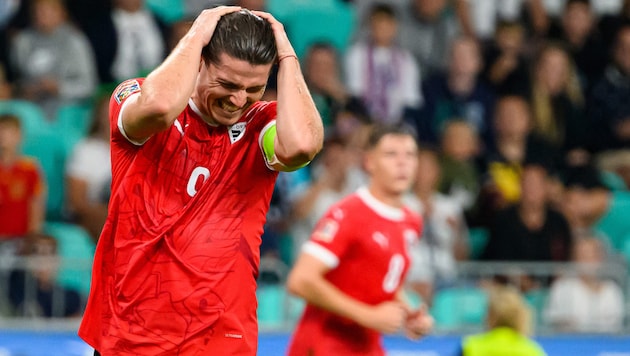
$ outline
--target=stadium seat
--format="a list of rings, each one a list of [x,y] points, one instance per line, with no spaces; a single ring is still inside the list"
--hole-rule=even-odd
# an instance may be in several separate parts
[[[470,259],[478,259],[483,252],[487,243],[489,235],[489,231],[485,228],[479,227],[474,228],[469,228],[469,233]]]
[[[285,287],[280,284],[260,284],[256,293],[258,301],[258,320],[261,329],[273,329],[280,328],[284,325],[285,319],[285,306],[287,299],[287,295]]]
[[[479,326],[483,325],[487,308],[488,300],[486,292],[478,287],[471,286],[469,287],[456,287],[439,290],[435,295],[431,309],[431,314],[434,318],[436,323],[436,328],[444,330],[450,330],[464,327]]]
[[[534,317],[534,325],[539,326],[542,324],[542,319],[543,311],[549,295],[549,290],[545,288],[541,288],[533,290],[524,293],[524,297],[529,306],[532,308],[532,313]]]
[[[22,150],[25,155],[37,158],[40,164],[44,174],[48,189],[46,207],[46,215],[47,219],[58,220],[62,218],[65,198],[64,179],[65,162],[67,156],[63,141],[63,137],[51,131],[43,131],[31,136],[23,142]]]
[[[24,100],[6,100],[4,101],[0,101],[0,114],[12,114],[17,116],[21,121],[24,141],[28,140],[31,136],[43,131],[46,131],[50,129],[50,124],[40,107],[32,102]]]
[[[171,24],[183,18],[184,14],[184,4],[182,0],[147,0],[146,3],[147,7],[161,20],[167,24]]]
[[[59,283],[67,287],[74,288],[84,296],[88,295],[90,285],[92,261],[95,248],[93,241],[87,232],[80,226],[68,223],[58,222],[45,222],[44,231],[55,238],[58,243],[58,253],[62,260],[58,276]]]
[[[58,134],[64,136],[65,149],[69,154],[76,143],[87,135],[91,125],[92,119],[92,103],[88,101],[63,105],[58,109],[55,122],[53,128]]]
[[[299,58],[303,60],[307,50],[313,43],[322,41],[330,43],[337,49],[340,54],[344,53],[348,46],[355,27],[356,19],[356,14],[354,10],[350,5],[338,2],[336,2],[332,5],[328,6],[308,6],[302,7],[297,11],[293,11],[285,16],[284,23],[289,37]]]

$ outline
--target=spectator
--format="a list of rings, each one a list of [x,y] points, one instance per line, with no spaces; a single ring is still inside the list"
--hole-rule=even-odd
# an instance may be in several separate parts
[[[482,260],[499,261],[537,261],[542,262],[565,261],[569,260],[572,243],[572,235],[567,221],[562,214],[550,208],[548,195],[549,175],[544,163],[529,162],[524,165],[521,180],[521,195],[518,203],[497,213],[491,228],[488,242],[481,256]]]
[[[461,207],[468,212],[473,206],[479,193],[479,173],[475,161],[480,149],[479,138],[474,128],[467,122],[460,120],[452,120],[445,124],[441,142],[441,154],[439,158],[440,170],[441,174],[438,188],[440,192],[449,196],[456,200]]]
[[[576,241],[573,253],[573,261],[576,265],[576,273],[562,276],[554,281],[551,286],[548,303],[545,309],[544,315],[548,322],[557,330],[565,332],[618,332],[622,330],[625,311],[624,298],[622,289],[613,281],[604,279],[601,274],[606,258],[604,248],[601,241],[593,237],[584,237]]]
[[[88,136],[76,145],[67,163],[66,172],[66,186],[68,209],[70,214],[76,222],[86,229],[96,243],[98,239],[107,216],[107,204],[109,200],[111,179],[110,148],[110,127],[108,115],[109,109],[109,96],[104,96],[97,101],[94,108],[92,125]]]
[[[623,254],[626,258],[630,257],[630,220],[627,216],[630,206],[630,191],[610,191],[602,182],[599,171],[591,165],[571,167],[565,174],[565,184],[566,188],[563,201],[563,210],[573,229],[577,233],[587,231],[593,231],[598,235],[603,235],[615,253]]]
[[[85,36],[68,22],[66,8],[61,0],[34,0],[31,12],[32,22],[31,26],[19,32],[12,42],[11,47],[12,66],[16,76],[18,97],[36,102],[43,108],[49,119],[54,119],[58,108],[62,105],[87,98],[92,94],[97,82],[97,76],[94,55]]]
[[[313,44],[308,48],[304,63],[305,78],[319,112],[326,127],[332,126],[334,119],[335,111],[340,109],[350,99],[350,94],[344,83],[341,73],[338,55],[337,51],[332,44],[325,42],[318,42]]]
[[[542,348],[529,337],[532,333],[532,313],[529,307],[519,292],[509,287],[497,286],[490,290],[486,320],[487,332],[466,337],[462,343],[461,356],[493,355],[498,356],[542,356],[546,355]]]
[[[12,86],[7,77],[5,68],[1,63],[0,65],[0,100],[8,100],[12,99],[13,95],[12,90]]]
[[[531,98],[533,114],[533,131],[550,142],[560,147],[569,158],[579,155],[580,151],[586,148],[587,130],[586,118],[583,113],[584,98],[578,76],[573,63],[567,51],[558,44],[550,43],[541,50],[534,64],[531,94]]]
[[[17,269],[12,272],[9,279],[9,295],[12,306],[18,315],[36,317],[75,317],[80,316],[82,305],[81,295],[76,291],[57,284],[56,277],[60,262],[57,253],[57,242],[54,237],[41,233],[29,236],[24,255],[26,264],[24,269]]]
[[[421,142],[436,144],[447,121],[454,118],[459,118],[468,122],[483,139],[486,144],[491,141],[490,120],[492,116],[492,108],[494,101],[494,93],[485,83],[479,80],[479,75],[482,68],[482,59],[478,44],[472,37],[459,37],[453,42],[448,60],[448,68],[445,72],[437,73],[422,82],[422,93],[424,93],[424,105],[420,110],[409,111],[406,116],[406,120],[416,128]]]
[[[418,165],[416,181],[411,191],[405,198],[405,204],[424,218],[421,238],[419,243],[411,247],[412,262],[407,282],[413,290],[419,294],[424,302],[431,305],[434,292],[453,283],[457,277],[456,268],[456,262],[467,259],[469,254],[468,247],[468,231],[464,217],[462,207],[457,200],[437,191],[440,178],[440,169],[437,152],[427,148],[420,148],[418,156]]]
[[[576,67],[583,88],[587,94],[602,74],[607,63],[608,55],[604,41],[601,37],[596,25],[596,15],[589,0],[568,0],[562,12],[559,23],[553,23],[547,35],[549,39],[560,41],[565,45]]]
[[[623,25],[618,32],[612,54],[612,61],[607,68],[603,77],[594,87],[588,104],[590,127],[589,131],[592,139],[592,149],[596,152],[626,147],[630,146],[630,100],[627,100],[630,96],[630,25]]]
[[[411,53],[407,50],[398,46],[395,42],[398,29],[398,21],[393,7],[387,4],[377,4],[372,7],[369,14],[369,35],[367,39],[354,43],[348,50],[345,60],[345,68],[349,90],[354,96],[362,98],[375,122],[386,123],[399,123],[402,119],[402,115],[405,108],[417,108],[421,105],[420,81],[417,65]]]
[[[420,78],[427,78],[436,72],[445,70],[447,66],[444,60],[448,55],[454,41],[461,32],[458,20],[454,14],[448,0],[410,0],[400,13],[400,27],[399,32],[400,44],[414,55],[418,64],[420,72]]]
[[[538,161],[547,159],[553,163],[559,160],[556,148],[549,143],[532,132],[532,125],[531,110],[529,104],[524,98],[517,96],[504,96],[497,101],[494,111],[494,142],[483,159],[483,175],[480,192],[473,215],[468,216],[474,221],[474,225],[487,226],[493,221],[496,212],[517,202],[521,196],[520,190],[522,166],[528,160]]]
[[[4,243],[13,239],[22,238],[31,233],[40,232],[44,221],[45,211],[45,183],[38,162],[31,158],[20,155],[19,147],[21,142],[21,125],[18,117],[5,114],[0,116],[0,242]]]
[[[484,52],[485,64],[482,75],[494,89],[498,95],[527,95],[529,88],[529,71],[525,54],[525,30],[521,23],[517,22],[504,22],[498,24],[494,38],[486,48]]]

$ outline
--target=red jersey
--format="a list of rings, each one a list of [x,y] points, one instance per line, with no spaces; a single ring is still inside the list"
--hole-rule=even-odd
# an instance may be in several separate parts
[[[125,81],[115,91],[110,102],[112,177],[112,187],[108,217],[98,243],[95,255],[90,297],[79,331],[79,336],[104,355],[255,355],[257,347],[256,290],[261,236],[277,173],[268,167],[259,142],[260,136],[273,125],[276,114],[276,102],[256,102],[233,126],[212,126],[204,122],[199,111],[191,100],[169,129],[154,135],[142,144],[135,144],[126,138],[122,125],[121,114],[129,97],[140,91],[142,79]]]
[[[9,238],[24,237],[28,232],[28,227],[31,214],[31,204],[34,198],[39,198],[43,194],[45,185],[40,168],[36,160],[28,157],[20,157],[15,163],[10,166],[4,166],[0,165],[0,240]]]
[[[387,205],[374,198],[365,187],[330,208],[317,225],[309,241],[303,246],[303,252],[315,256],[331,268],[325,278],[348,296],[367,304],[374,305],[393,300],[405,277],[410,264],[408,246],[417,241],[421,227],[420,217],[407,208],[399,209]],[[316,355],[384,355],[379,332],[364,327],[330,312],[312,305],[307,305],[290,344],[288,355],[293,356]]]

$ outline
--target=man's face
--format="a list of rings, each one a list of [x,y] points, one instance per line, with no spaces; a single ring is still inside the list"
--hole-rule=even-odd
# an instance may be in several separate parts
[[[13,123],[6,122],[4,123],[0,123],[0,153],[4,151],[15,152],[18,148],[20,144],[21,138],[21,132],[19,128]]]
[[[210,63],[206,65],[202,60],[200,73],[195,91],[194,98],[202,113],[209,117],[210,124],[229,125],[236,123],[244,112],[255,102],[262,99],[272,64],[260,65],[253,65],[243,60],[235,59],[225,54],[221,54],[219,64]]]
[[[370,175],[372,180],[372,184],[380,186],[382,190],[394,194],[400,194],[410,189],[412,183],[415,177],[418,163],[417,156],[417,147],[414,138],[410,136],[389,134],[382,137],[378,145],[368,152],[366,158],[366,169]]]

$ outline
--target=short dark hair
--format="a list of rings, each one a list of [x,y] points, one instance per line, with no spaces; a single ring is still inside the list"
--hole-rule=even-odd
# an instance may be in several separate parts
[[[22,125],[20,120],[19,117],[13,114],[0,114],[0,124],[8,124],[12,125],[21,130]]]
[[[377,146],[383,137],[387,135],[391,135],[408,136],[412,138],[417,142],[417,139],[414,130],[408,125],[403,123],[399,124],[374,124],[371,129],[366,144],[366,150],[370,150]]]
[[[230,13],[221,17],[217,24],[211,39],[209,43],[202,49],[202,56],[206,64],[212,63],[216,64],[220,63],[220,54],[225,53],[229,56],[237,59],[246,61],[254,65],[261,65],[273,63],[276,59],[277,53],[275,38],[271,25],[268,21],[254,14],[248,10],[241,10],[241,11]]]
[[[384,15],[390,18],[395,19],[397,18],[395,8],[391,5],[383,2],[381,3],[377,3],[373,5],[370,9],[369,13],[369,17],[371,18],[377,15]]]

